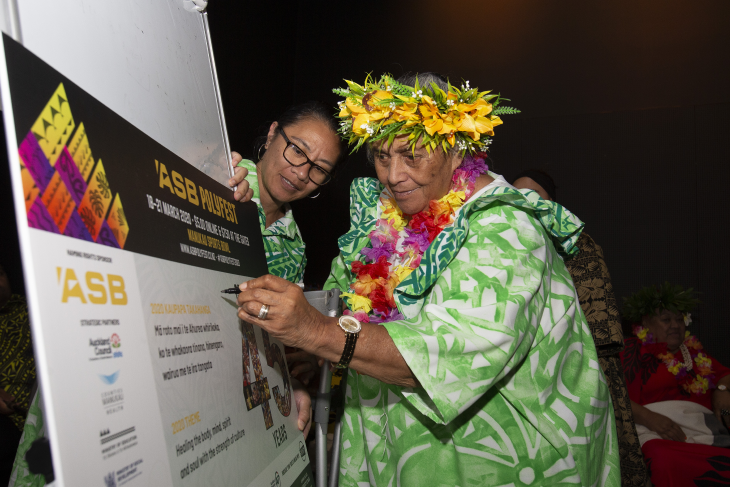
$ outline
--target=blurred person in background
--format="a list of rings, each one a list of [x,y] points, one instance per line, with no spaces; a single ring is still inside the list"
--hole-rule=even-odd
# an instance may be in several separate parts
[[[690,311],[699,303],[692,289],[684,289],[680,286],[666,282],[662,285],[644,287],[627,299],[623,308],[624,318],[633,325],[633,336],[626,339],[626,345],[621,357],[640,442],[651,473],[651,481],[658,486],[709,486],[730,485],[730,434],[727,427],[730,423],[730,370],[707,353],[698,339],[686,329],[692,322]]]

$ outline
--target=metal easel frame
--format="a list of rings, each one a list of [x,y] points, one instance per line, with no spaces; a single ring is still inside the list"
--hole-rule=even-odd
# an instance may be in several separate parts
[[[330,412],[332,408],[332,395],[331,386],[332,374],[329,361],[325,360],[320,371],[320,382],[317,396],[314,402],[315,454],[315,481],[316,487],[338,487],[340,443],[343,407],[338,407],[335,426],[332,450],[333,454],[328,483],[327,460],[327,434]],[[339,289],[334,290],[305,292],[304,294],[310,304],[325,315],[335,317],[341,314],[342,306]],[[347,372],[345,369],[339,390],[344,393],[346,386]]]

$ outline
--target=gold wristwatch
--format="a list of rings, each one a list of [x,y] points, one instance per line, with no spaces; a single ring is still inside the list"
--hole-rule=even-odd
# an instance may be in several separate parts
[[[339,362],[333,365],[334,368],[341,369],[347,368],[353,357],[357,340],[362,327],[361,323],[352,316],[341,316],[338,321],[338,324],[346,334],[346,340],[342,356]]]

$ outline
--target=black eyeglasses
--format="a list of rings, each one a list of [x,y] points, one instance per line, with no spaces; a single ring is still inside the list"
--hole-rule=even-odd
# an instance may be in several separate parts
[[[282,127],[278,129],[286,142],[286,146],[283,152],[283,155],[286,161],[291,165],[295,167],[303,167],[306,163],[310,165],[308,176],[311,182],[319,186],[327,184],[331,179],[331,174],[310,160],[304,152],[298,146],[291,142],[285,133]]]

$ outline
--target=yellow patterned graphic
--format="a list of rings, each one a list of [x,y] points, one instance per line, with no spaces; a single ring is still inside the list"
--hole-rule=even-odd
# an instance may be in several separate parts
[[[83,122],[81,122],[78,127],[68,147],[69,152],[77,166],[85,181],[87,180],[93,168],[94,162],[85,128]]]
[[[112,205],[107,222],[115,237],[121,249],[123,249],[126,241],[126,238],[129,232],[129,227],[120,199],[119,194],[117,194]]]
[[[60,154],[74,129],[75,125],[63,84],[61,83],[58,87],[34,124],[31,129],[32,132],[36,137],[43,152],[52,166],[54,166]]]

